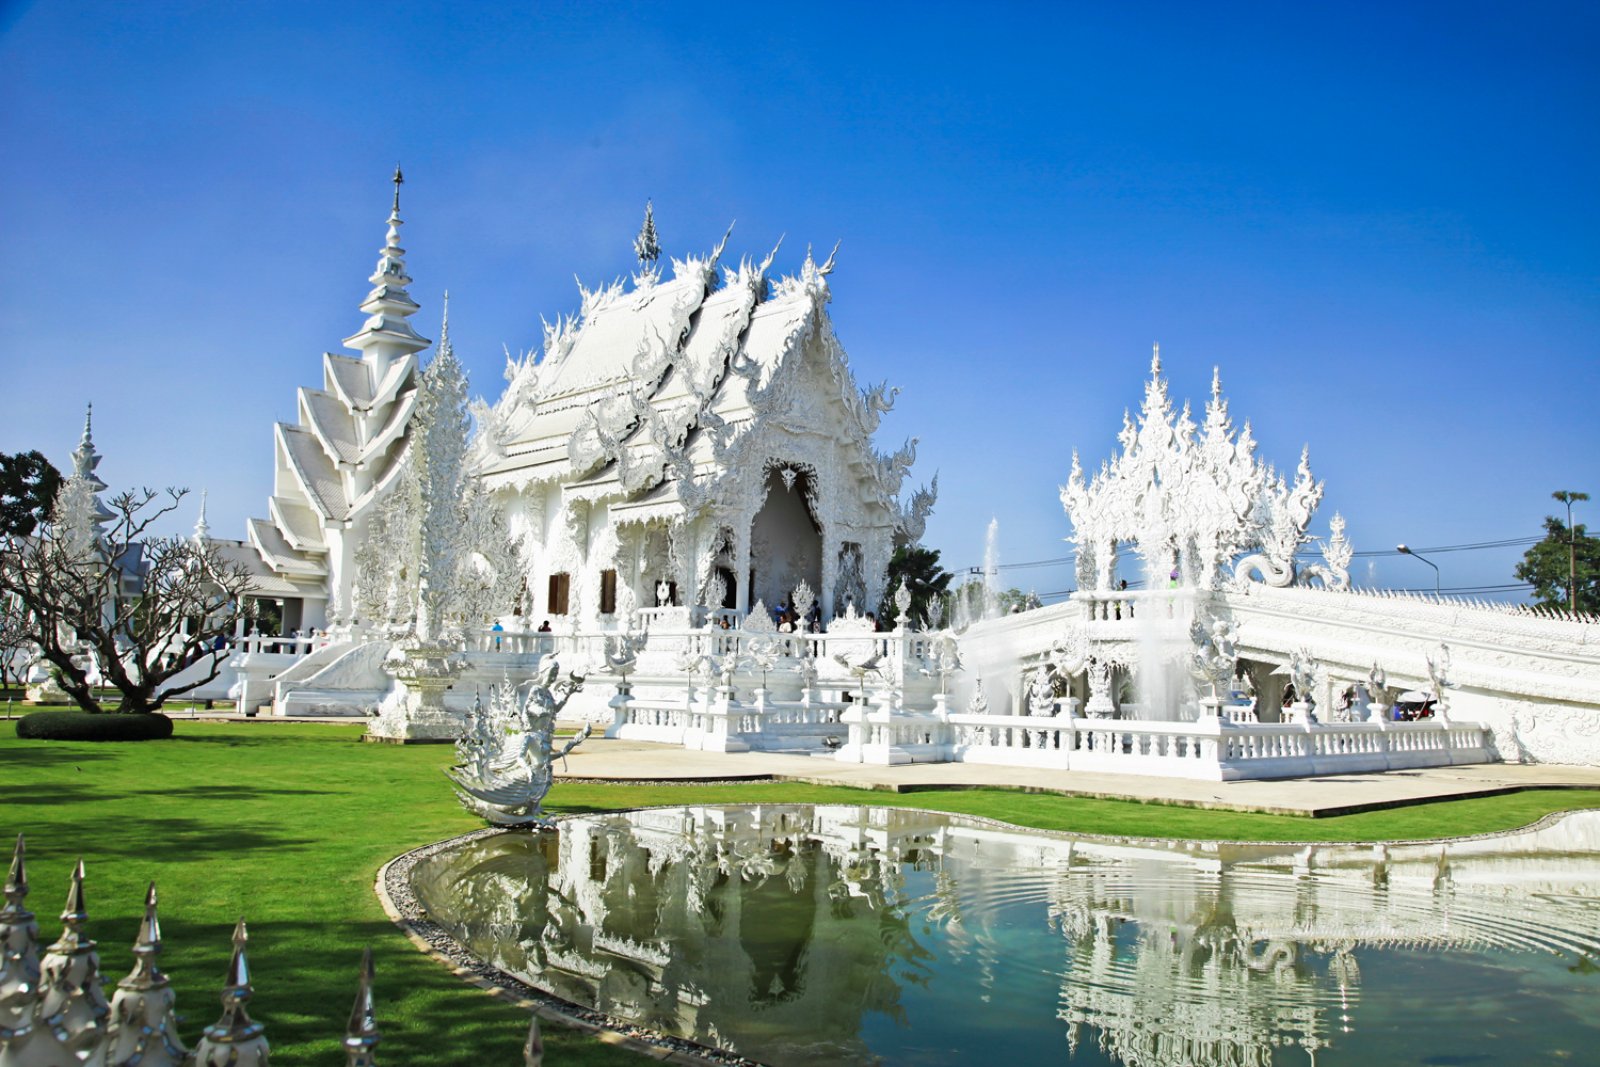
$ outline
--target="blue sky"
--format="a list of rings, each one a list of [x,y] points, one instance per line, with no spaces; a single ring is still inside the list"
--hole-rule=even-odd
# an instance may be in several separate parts
[[[1592,4],[1248,5],[865,5],[69,4],[41,1],[0,6],[0,450],[41,449],[64,466],[92,399],[107,481],[208,488],[214,532],[237,537],[271,492],[270,423],[294,417],[294,388],[318,383],[320,355],[356,329],[398,159],[404,163],[406,238],[422,333],[436,337],[441,292],[451,290],[453,339],[478,392],[498,396],[504,355],[537,344],[540,318],[576,310],[575,274],[591,284],[626,273],[644,199],[652,196],[667,253],[705,252],[736,217],[732,252],[759,255],[787,233],[777,267],[794,271],[807,245],[843,241],[831,313],[862,383],[886,378],[903,389],[879,447],[920,436],[919,476],[940,472],[941,500],[926,537],[952,567],[979,563],[988,518],[998,516],[1003,562],[1060,557],[1069,529],[1056,497],[1075,446],[1094,465],[1111,452],[1123,408],[1138,403],[1152,342],[1159,341],[1176,396],[1203,400],[1213,363],[1268,459],[1292,468],[1304,443],[1328,489],[1317,531],[1339,509],[1359,550],[1450,545],[1537,535],[1553,489],[1600,490],[1600,8]],[[1519,549],[1437,555],[1447,587],[1506,583]],[[1432,573],[1413,559],[1375,557],[1377,584],[1431,586]],[[1071,584],[1064,567],[1010,572],[1007,580],[1048,593]]]

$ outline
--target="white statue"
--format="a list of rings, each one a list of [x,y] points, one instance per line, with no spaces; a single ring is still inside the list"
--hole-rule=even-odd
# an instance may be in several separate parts
[[[1289,663],[1285,669],[1290,677],[1296,699],[1291,708],[1284,709],[1286,721],[1297,721],[1316,722],[1314,693],[1319,667],[1309,650],[1303,647],[1291,651]]]
[[[591,723],[558,751],[552,750],[556,716],[585,680],[575,674],[558,684],[559,663],[551,657],[538,677],[515,688],[494,686],[488,708],[476,703],[470,714],[464,744],[468,760],[445,772],[457,786],[457,794],[464,806],[495,825],[549,828],[554,822],[542,813],[542,802],[553,783],[553,761],[566,755],[592,733]]]
[[[1111,692],[1115,663],[1108,658],[1090,657],[1085,666],[1090,692],[1089,699],[1084,708],[1085,714],[1092,718],[1108,718],[1113,715],[1115,708]]]
[[[989,711],[989,706],[985,692],[982,677],[978,676],[974,680],[974,687],[972,695],[968,703],[967,710],[969,714],[980,715],[987,715]]]
[[[1052,683],[1050,666],[1046,663],[1040,665],[1034,673],[1028,696],[1029,715],[1040,717],[1054,716],[1057,711],[1056,698]]]
[[[1426,656],[1427,669],[1435,702],[1434,717],[1443,722],[1448,722],[1449,703],[1446,690],[1457,687],[1455,681],[1450,677],[1451,663],[1451,654],[1447,644],[1441,644],[1436,654]]]
[[[1198,618],[1193,627],[1192,636],[1196,647],[1191,657],[1190,673],[1200,685],[1208,687],[1210,700],[1213,706],[1220,706],[1225,700],[1223,689],[1231,682],[1236,670],[1238,655],[1232,625],[1223,619],[1213,619],[1208,629]]]

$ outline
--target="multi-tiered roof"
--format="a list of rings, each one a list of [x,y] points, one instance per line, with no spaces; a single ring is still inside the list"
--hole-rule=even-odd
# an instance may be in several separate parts
[[[300,388],[297,400],[298,422],[275,425],[275,478],[268,519],[250,519],[248,539],[271,569],[284,578],[339,590],[341,576],[348,573],[349,548],[334,531],[350,530],[398,476],[405,455],[406,433],[416,398],[417,354],[432,342],[416,333],[407,320],[419,309],[405,288],[410,282],[400,241],[399,188],[404,178],[396,168],[394,199],[385,242],[370,280],[373,287],[359,308],[368,316],[361,330],[343,342],[357,357],[324,353],[322,389]]]

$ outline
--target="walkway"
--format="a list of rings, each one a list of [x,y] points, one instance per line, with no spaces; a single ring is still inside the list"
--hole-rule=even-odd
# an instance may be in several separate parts
[[[1453,798],[1491,795],[1539,787],[1600,789],[1600,768],[1534,764],[1487,764],[1275,781],[1213,782],[954,763],[915,764],[892,767],[843,763],[830,758],[755,752],[727,754],[685,750],[674,746],[591,737],[567,757],[567,768],[557,776],[577,780],[630,782],[789,781],[901,792],[996,787],[1114,799],[1148,801],[1203,808],[1325,817]]]

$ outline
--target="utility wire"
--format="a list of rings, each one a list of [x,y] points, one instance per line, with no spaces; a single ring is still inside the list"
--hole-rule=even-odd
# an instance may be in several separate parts
[[[1462,544],[1414,548],[1412,553],[1431,554],[1529,546],[1543,541],[1544,537],[1521,537]],[[996,571],[1004,571],[1062,565],[1074,562],[1076,553],[1050,559],[996,564]],[[1404,555],[1395,549],[1358,551],[1353,553],[1353,557],[1364,558]],[[1314,558],[1320,555],[1313,547],[1307,546],[1297,550],[1296,555]],[[960,568],[953,573],[963,574],[983,573],[984,568],[980,566]]]

